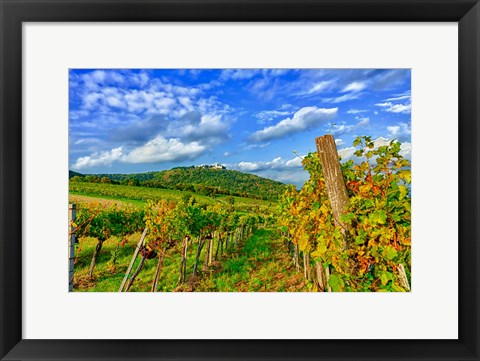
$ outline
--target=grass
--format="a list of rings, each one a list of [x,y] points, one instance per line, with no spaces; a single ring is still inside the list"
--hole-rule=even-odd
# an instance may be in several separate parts
[[[204,279],[198,284],[196,291],[207,291],[228,292],[232,291],[243,292],[267,292],[290,291],[308,291],[305,282],[301,274],[296,271],[285,247],[280,239],[277,231],[272,229],[258,229],[253,236],[246,240],[245,244],[216,270],[214,278]]]
[[[227,204],[227,196],[223,195],[217,195],[213,197],[198,194],[191,192],[185,191],[156,188],[98,183],[80,182],[70,181],[69,187],[70,201],[78,200],[83,201],[97,201],[101,200],[108,201],[117,201],[121,203],[131,204],[137,207],[143,207],[147,200],[158,201],[162,199],[177,201],[181,200],[186,195],[194,196],[199,203],[209,205],[217,203]],[[253,199],[254,198],[238,197],[234,196],[234,200],[235,208],[240,211],[248,212],[252,210],[262,209],[268,211],[273,211],[276,206],[276,202]]]
[[[69,197],[69,203],[99,203],[103,205],[110,205],[114,204],[120,207],[125,207],[132,206],[138,208],[143,208],[147,202],[140,200],[130,199],[126,198],[116,197],[101,196],[93,194],[89,195],[78,194],[76,193],[70,192]]]
[[[208,267],[204,268],[203,263],[206,249],[202,250],[200,268],[202,275],[194,277],[192,271],[196,250],[196,245],[190,245],[190,250],[187,262],[187,281],[182,285],[177,285],[180,263],[180,245],[176,245],[167,251],[165,258],[158,289],[160,291],[245,292],[307,291],[308,287],[301,274],[296,271],[286,249],[278,236],[278,231],[271,229],[259,229],[248,239],[230,252],[222,255]],[[77,258],[75,265],[74,291],[117,292],[141,234],[135,234],[127,237],[126,242],[118,248],[116,264],[111,261],[119,240],[113,237],[105,241],[101,252],[98,258],[93,279],[89,279],[87,275],[91,257],[96,245],[96,238],[84,238],[80,240],[80,244],[76,250]],[[132,292],[149,292],[157,263],[157,259],[146,260],[144,268],[131,288]]]

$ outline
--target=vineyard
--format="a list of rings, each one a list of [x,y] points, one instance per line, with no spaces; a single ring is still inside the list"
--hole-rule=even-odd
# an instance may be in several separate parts
[[[70,181],[70,197],[76,204],[76,216],[71,225],[75,237],[73,291],[130,292],[205,291],[238,291],[399,292],[410,291],[411,249],[410,162],[400,154],[400,143],[394,141],[378,147],[368,136],[355,139],[356,159],[340,163],[335,149],[333,164],[326,157],[321,142],[317,142],[318,151],[304,156],[302,164],[311,176],[300,191],[292,186],[282,188],[280,199],[261,200],[257,198],[217,194],[205,195],[183,190],[164,189],[133,185],[84,182],[76,178]],[[338,164],[340,172],[332,172],[331,165]],[[340,183],[333,183],[332,174],[340,177]],[[333,137],[324,139],[329,145]]]

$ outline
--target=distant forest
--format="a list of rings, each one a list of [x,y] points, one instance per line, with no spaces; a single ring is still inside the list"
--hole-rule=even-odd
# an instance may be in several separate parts
[[[232,170],[194,167],[179,167],[163,171],[132,174],[106,174],[84,175],[73,171],[69,171],[69,177],[72,181],[117,184],[150,187],[194,192],[199,194],[211,196],[217,194],[221,194],[253,198],[267,200],[277,200],[287,186],[283,183],[260,177],[255,175]]]

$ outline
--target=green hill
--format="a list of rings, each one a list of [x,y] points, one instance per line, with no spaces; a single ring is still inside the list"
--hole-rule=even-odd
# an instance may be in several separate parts
[[[80,177],[84,177],[84,175],[80,173],[70,170],[69,171],[69,179],[75,176]]]
[[[134,174],[107,174],[85,175],[76,174],[75,180],[80,181],[103,183],[112,183],[188,191],[206,195],[223,194],[237,196],[270,200],[276,200],[281,193],[285,190],[286,185],[282,183],[250,174],[232,170],[194,167],[179,167],[168,170]]]

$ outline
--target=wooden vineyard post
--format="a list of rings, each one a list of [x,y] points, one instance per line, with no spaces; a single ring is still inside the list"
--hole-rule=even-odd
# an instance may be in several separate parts
[[[324,291],[326,287],[326,283],[325,276],[323,271],[322,266],[319,262],[315,262],[315,268],[317,276],[317,282],[320,292],[324,292]]]
[[[76,204],[69,204],[69,210],[68,214],[69,220],[69,235],[68,239],[69,265],[68,277],[69,283],[69,292],[73,291],[74,266],[75,254],[75,245],[76,239],[75,228],[74,224],[76,217]]]
[[[343,232],[349,228],[341,222],[340,217],[344,212],[345,207],[349,205],[349,200],[346,188],[341,170],[335,143],[333,136],[329,134],[316,138],[316,145],[324,176],[328,197],[330,201],[335,222],[341,227]]]
[[[146,227],[143,232],[134,252],[134,254],[132,258],[130,263],[118,292],[122,292],[124,288],[129,276],[134,264],[140,250],[143,245],[145,237],[148,232],[148,228]]]
[[[325,283],[327,286],[327,288],[328,292],[332,292],[332,289],[330,285],[329,286],[330,272],[329,266],[326,266],[324,270],[325,270]]]
[[[215,231],[211,240],[210,241],[209,250],[208,261],[208,265],[210,266],[212,262],[213,254],[214,243],[215,237],[217,234],[217,232]]]
[[[399,273],[399,281],[401,286],[408,292],[412,291],[411,290],[407,277],[405,269],[403,265],[401,264],[400,263],[397,267],[397,269]]]

